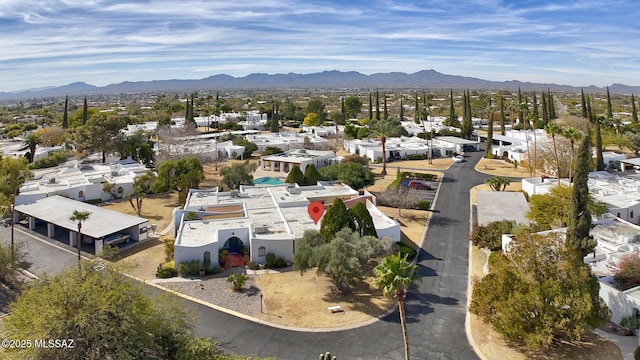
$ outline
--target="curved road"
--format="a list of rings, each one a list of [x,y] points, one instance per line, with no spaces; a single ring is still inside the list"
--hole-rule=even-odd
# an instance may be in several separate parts
[[[423,281],[415,288],[410,289],[406,300],[407,322],[411,359],[478,359],[467,340],[465,329],[468,275],[469,191],[471,187],[483,182],[487,176],[475,171],[474,167],[483,152],[466,153],[466,162],[455,163],[446,171],[439,188],[436,207],[420,252],[417,263]],[[195,332],[201,336],[210,336],[219,341],[225,350],[249,356],[274,356],[281,360],[317,359],[318,354],[328,351],[344,360],[404,359],[403,339],[397,310],[373,324],[356,329],[321,333],[288,331],[255,323],[226,314],[187,300],[181,300],[195,315]],[[16,236],[20,242],[27,242],[28,257],[26,267],[33,272],[47,271],[54,274],[64,265],[75,261],[75,256],[68,250],[58,249],[40,241],[28,241],[26,235],[17,231]],[[8,228],[0,228],[0,241],[8,242]],[[151,287],[147,287],[153,294],[161,294],[161,290]]]
[[[474,167],[483,152],[467,153],[465,163],[455,163],[446,171],[439,190],[435,212],[431,220],[417,263],[423,281],[409,291],[406,302],[407,320],[411,359],[479,359],[468,343],[465,328],[468,275],[469,200],[469,189],[482,182],[488,177],[475,171]],[[196,332],[200,335],[213,337],[221,343],[226,350],[250,356],[274,356],[283,360],[317,359],[318,354],[329,351],[340,359],[404,359],[402,335],[397,311],[370,325],[357,329],[324,333],[295,332],[267,327],[212,310],[204,306],[187,302],[197,316]]]

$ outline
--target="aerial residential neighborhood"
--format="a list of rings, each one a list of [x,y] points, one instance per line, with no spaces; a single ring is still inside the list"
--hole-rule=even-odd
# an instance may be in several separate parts
[[[496,360],[640,360],[640,144],[637,3],[632,1],[294,1],[7,1],[0,1],[0,29],[5,47],[0,63],[0,359],[118,360],[348,360]]]
[[[278,118],[268,111],[255,119],[266,122],[250,130],[242,127],[243,115],[215,118],[202,115],[192,126],[188,117],[173,117],[164,125],[144,120],[113,131],[114,143],[86,144],[102,124],[77,118],[73,137],[45,149],[53,154],[30,157],[29,150],[41,155],[39,141],[30,149],[28,140],[61,133],[54,121],[2,140],[3,166],[11,200],[5,208],[5,252],[17,248],[25,267],[18,277],[7,278],[7,299],[19,299],[20,282],[37,282],[42,273],[65,274],[65,265],[113,267],[157,292],[166,292],[204,306],[192,308],[201,318],[216,319],[224,313],[247,321],[236,331],[246,331],[259,324],[285,334],[294,331],[302,340],[320,328],[329,341],[334,330],[347,329],[357,336],[359,328],[394,334],[392,319],[399,299],[386,297],[380,288],[382,265],[395,254],[413,270],[415,285],[407,287],[406,311],[428,323],[432,321],[424,305],[437,313],[453,306],[463,313],[449,318],[457,333],[466,335],[470,342],[454,349],[457,358],[503,358],[515,350],[542,351],[548,343],[522,341],[519,346],[495,345],[496,338],[511,336],[492,325],[493,316],[487,316],[485,297],[500,295],[482,292],[496,266],[514,266],[497,258],[522,257],[529,241],[558,242],[554,247],[578,248],[580,262],[554,254],[563,266],[573,266],[593,290],[581,296],[593,303],[567,302],[566,309],[576,308],[574,323],[590,343],[598,343],[598,357],[634,352],[633,315],[640,306],[639,285],[632,274],[626,277],[624,269],[640,256],[640,225],[635,154],[623,149],[605,151],[586,142],[580,109],[571,110],[562,103],[572,96],[544,94],[555,106],[566,112],[537,129],[519,120],[517,112],[509,113],[505,122],[478,118],[471,121],[467,111],[453,122],[444,115],[449,102],[445,95],[428,106],[426,116],[416,107],[403,109],[404,121],[367,119],[366,104],[361,103],[355,119],[333,120],[337,125],[315,126]],[[571,240],[584,211],[577,214],[570,203],[588,202],[590,222],[588,239]],[[297,358],[291,353],[230,345],[224,350],[240,354]],[[215,340],[226,338],[214,321],[198,325],[198,333]],[[439,290],[441,300],[425,302],[415,295]],[[12,318],[20,313],[5,305],[7,329],[13,329]],[[586,185],[589,195],[580,201],[573,188]],[[565,285],[567,301],[583,290]],[[579,341],[558,328],[553,338]],[[573,355],[594,351],[587,345],[578,345]],[[464,91],[461,105],[478,100]],[[524,285],[529,269],[517,264]],[[431,332],[407,323],[407,332]],[[632,113],[621,122],[633,130]],[[328,350],[350,354],[346,349],[316,349],[313,353]],[[409,95],[398,92],[392,104]],[[89,102],[88,110],[106,105]],[[57,265],[41,260],[44,253]],[[381,121],[392,127],[381,132]],[[586,158],[587,169],[577,165]],[[440,276],[457,278],[448,283]],[[576,310],[591,306],[587,313]],[[420,349],[412,357],[422,358]],[[570,136],[579,130],[583,136]]]

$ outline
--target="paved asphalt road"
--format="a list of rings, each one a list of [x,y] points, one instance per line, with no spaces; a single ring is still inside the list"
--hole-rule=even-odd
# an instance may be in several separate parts
[[[464,324],[466,314],[468,263],[469,207],[469,188],[483,182],[486,177],[472,169],[483,153],[467,153],[467,162],[453,164],[446,173],[441,184],[433,217],[417,262],[423,280],[418,287],[410,290],[406,302],[411,359],[478,359],[467,340]],[[403,341],[397,311],[370,325],[352,330],[323,333],[296,332],[272,328],[228,315],[186,300],[181,300],[193,313],[196,319],[195,330],[198,335],[214,337],[227,351],[254,356],[274,356],[281,360],[317,359],[318,354],[328,351],[344,360],[403,359]],[[43,272],[56,273],[65,265],[74,263],[75,255],[37,240],[28,239],[29,263],[26,269],[35,273]],[[8,238],[8,228],[0,228],[0,238],[6,242]],[[28,240],[24,233],[16,232],[16,241]],[[150,287],[149,291],[156,294],[161,291]]]

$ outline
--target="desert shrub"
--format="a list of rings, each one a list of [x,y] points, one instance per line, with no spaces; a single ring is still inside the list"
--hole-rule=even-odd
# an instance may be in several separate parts
[[[636,253],[631,253],[623,256],[619,263],[619,270],[614,274],[614,278],[622,287],[629,288],[640,285],[640,254]]]
[[[235,273],[230,275],[229,275],[226,280],[228,282],[232,283],[234,291],[240,291],[242,288],[246,283],[248,279],[248,275],[247,275],[243,273]]]
[[[502,255],[502,251],[500,250],[496,251],[492,251],[489,256],[488,259],[488,264],[489,270],[491,273],[491,271],[499,260]]]
[[[223,270],[221,266],[213,266],[209,271],[210,273],[214,275],[216,274],[220,274]]]
[[[636,360],[640,360],[640,346],[639,348],[638,346],[634,352],[634,359]]]
[[[162,242],[164,242],[165,248],[165,261],[170,261],[173,259],[174,251],[174,243],[175,243],[174,239],[166,239]]]
[[[423,201],[419,201],[416,206],[416,209],[421,210],[429,210],[431,205],[430,201],[426,200],[421,200]]]
[[[259,269],[259,265],[255,262],[251,261],[252,262],[249,262],[247,266],[249,268],[247,269],[253,270],[257,270]]]
[[[193,260],[191,261],[183,262],[178,265],[178,275],[181,277],[198,276],[199,274],[200,269],[200,265],[198,260]]]
[[[407,156],[408,160],[421,160],[428,159],[428,154],[412,154]]]
[[[638,330],[639,325],[640,325],[639,321],[638,316],[634,315],[628,315],[630,316],[623,317],[620,322],[620,326],[626,329],[628,335],[633,335],[636,330]]]
[[[266,256],[266,262],[265,267],[267,268],[271,268],[275,265],[276,259],[276,255],[273,253],[267,253]]]
[[[34,161],[33,163],[29,164],[29,169],[36,169],[49,168],[57,166],[67,161],[68,157],[63,149],[62,150],[54,151],[49,153],[44,157]]]
[[[488,154],[486,154],[485,153],[484,158],[489,159],[496,159],[497,157],[498,156],[492,153]]]
[[[284,258],[280,257],[278,257],[275,262],[274,264],[274,268],[283,268],[287,266],[286,260]]]
[[[411,247],[408,245],[402,242],[397,242],[398,247],[398,251],[401,255],[403,258],[406,254],[408,260],[412,260],[417,254],[416,250]]]
[[[219,250],[218,259],[219,263],[223,263],[228,255],[229,255],[229,251],[226,249],[221,249]]]
[[[483,248],[487,248],[493,251],[502,249],[502,235],[510,233],[516,224],[514,221],[508,220],[502,220],[490,223],[485,226],[478,226],[472,233],[470,239],[474,245]]]
[[[156,271],[156,278],[171,278],[175,276],[176,272],[174,268],[163,264],[159,264]]]

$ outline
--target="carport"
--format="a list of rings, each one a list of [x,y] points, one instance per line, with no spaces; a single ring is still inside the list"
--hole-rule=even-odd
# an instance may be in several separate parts
[[[89,218],[82,222],[82,247],[84,251],[95,253],[101,253],[103,245],[103,240],[113,234],[119,234],[128,235],[130,240],[139,241],[147,239],[147,219],[110,210],[57,195],[39,200],[33,203],[18,205],[14,208],[18,216],[22,215],[28,217],[28,226],[30,230],[42,233],[50,238],[61,241],[73,247],[77,246],[77,222],[70,220],[74,211],[86,211],[90,213]]]

